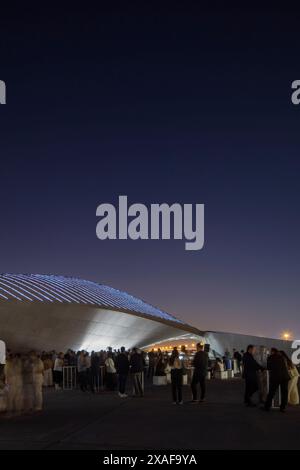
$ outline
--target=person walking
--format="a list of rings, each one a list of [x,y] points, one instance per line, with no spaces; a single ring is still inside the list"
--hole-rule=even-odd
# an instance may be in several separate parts
[[[249,344],[246,352],[243,356],[243,377],[245,380],[245,387],[244,402],[246,406],[251,407],[257,406],[253,403],[252,398],[253,394],[257,392],[259,389],[257,373],[261,370],[261,371],[265,369],[254,359],[254,355],[256,351],[255,345]]]
[[[169,366],[171,370],[171,376],[172,396],[174,405],[178,404],[181,405],[183,404],[182,395],[183,371],[183,366],[184,368],[183,361],[179,357],[179,353],[177,349],[178,348],[174,348],[171,355],[169,362]]]
[[[192,394],[192,403],[195,404],[199,403],[197,397],[197,393],[198,383],[200,386],[201,393],[200,396],[200,403],[205,401],[206,387],[206,379],[208,364],[208,354],[204,350],[203,344],[199,343],[197,345],[197,351],[193,360],[194,373],[193,374],[191,386]]]
[[[139,397],[143,397],[144,395],[143,384],[143,374],[144,366],[143,359],[142,355],[138,352],[137,348],[133,348],[133,350],[130,359],[130,371],[132,375],[133,379],[134,391],[134,396]]]
[[[128,356],[125,350],[125,347],[122,346],[120,352],[120,353],[117,357],[116,363],[116,367],[118,375],[119,390],[118,395],[119,393],[120,398],[125,398],[127,397],[126,390],[126,384],[128,376],[129,370],[129,361]]]
[[[266,411],[270,410],[272,403],[274,397],[279,386],[281,391],[281,396],[280,411],[284,413],[288,402],[288,385],[290,377],[287,365],[284,357],[280,353],[277,348],[272,348],[270,356],[268,358],[267,364],[267,368],[269,372],[269,391],[265,405],[263,409]]]
[[[290,377],[290,379],[288,383],[288,404],[293,405],[298,405],[299,403],[298,381],[299,377],[299,373],[297,368],[293,363],[286,353],[284,351],[280,351],[280,353],[283,357],[285,359]]]

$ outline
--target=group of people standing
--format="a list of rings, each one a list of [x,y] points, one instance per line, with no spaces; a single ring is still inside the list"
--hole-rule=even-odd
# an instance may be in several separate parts
[[[271,409],[272,403],[278,389],[281,391],[280,409],[281,413],[285,411],[288,403],[294,405],[299,404],[298,383],[299,374],[297,369],[285,352],[271,347],[270,355],[267,357],[266,364],[262,364],[257,361],[255,357],[256,349],[254,345],[249,345],[246,352],[243,356],[242,362],[243,368],[243,376],[245,380],[245,390],[244,401],[246,406],[251,407],[256,406],[252,399],[255,392],[260,391],[260,400],[263,404],[262,410],[268,411]],[[266,375],[268,370],[269,377]]]
[[[198,342],[197,346],[197,350],[192,361],[193,370],[193,374],[191,382],[191,386],[192,398],[191,403],[196,404],[204,402],[206,391],[206,380],[208,368],[208,353],[204,349],[204,345]],[[183,403],[182,393],[183,377],[186,373],[186,359],[184,355],[180,354],[177,348],[175,347],[172,352],[166,370],[171,372],[171,383],[173,404],[177,404],[182,405]],[[198,385],[200,388],[200,397],[198,400]]]
[[[16,413],[24,413],[41,411],[43,406],[43,394],[42,390],[44,374],[44,365],[40,358],[33,351],[28,354],[21,355],[8,353],[1,380],[3,381],[1,407],[2,411],[6,411],[8,415]]]

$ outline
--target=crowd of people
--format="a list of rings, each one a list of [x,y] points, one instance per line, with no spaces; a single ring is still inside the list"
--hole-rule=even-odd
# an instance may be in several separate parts
[[[255,392],[259,392],[260,402],[264,404],[263,410],[269,411],[276,392],[280,386],[281,394],[280,410],[284,411],[288,403],[295,405],[299,404],[298,385],[298,371],[284,351],[272,348],[269,354],[265,348],[256,349],[253,345],[249,345],[246,351],[226,351],[224,356],[211,361],[203,344],[198,343],[195,354],[188,353],[183,345],[180,349],[174,347],[172,352],[153,349],[147,353],[135,348],[127,352],[124,347],[117,350],[110,348],[97,352],[75,351],[69,350],[65,353],[43,352],[39,356],[33,351],[28,354],[13,354],[8,351],[6,363],[0,374],[0,411],[6,411],[8,415],[41,411],[43,406],[43,387],[53,387],[57,392],[63,388],[63,371],[65,367],[71,367],[81,391],[95,393],[100,384],[109,391],[117,390],[120,398],[127,398],[127,386],[129,375],[132,380],[134,397],[144,397],[144,377],[163,376],[169,375],[170,378],[173,404],[183,405],[182,385],[188,382],[184,377],[189,374],[192,399],[191,404],[203,403],[206,396],[206,383],[208,372],[212,378],[219,372],[233,369],[245,379],[245,392],[244,399],[245,405],[251,407],[256,406],[252,399]],[[270,372],[268,377],[266,371]]]

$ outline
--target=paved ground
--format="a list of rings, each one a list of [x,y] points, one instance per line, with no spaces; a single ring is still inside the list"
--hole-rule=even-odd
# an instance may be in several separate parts
[[[45,411],[41,414],[11,418],[0,418],[0,449],[112,449],[127,450],[150,449],[300,449],[300,407],[289,408],[286,415],[274,410],[268,414],[256,409],[245,408],[241,403],[243,383],[240,379],[229,381],[208,381],[208,401],[204,404],[194,406],[187,404],[178,407],[171,404],[169,387],[147,387],[145,399],[131,398],[120,400],[116,394],[103,393],[99,395],[83,394],[79,391],[55,392],[51,390],[45,394]],[[190,399],[189,388],[184,386],[186,400]]]

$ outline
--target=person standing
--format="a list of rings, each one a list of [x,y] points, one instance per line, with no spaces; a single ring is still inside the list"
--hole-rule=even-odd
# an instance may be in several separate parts
[[[116,365],[118,375],[119,389],[119,395],[122,399],[127,397],[126,390],[126,384],[129,371],[129,363],[128,356],[125,350],[125,347],[122,346],[121,349],[120,354],[117,356]]]
[[[87,366],[86,355],[84,351],[81,351],[79,356],[78,357],[77,367],[78,375],[78,379],[81,391],[86,393],[87,389]]]
[[[280,353],[277,348],[272,348],[271,353],[267,361],[267,368],[269,372],[269,391],[266,402],[264,408],[265,411],[269,411],[271,407],[273,399],[275,395],[278,388],[280,387],[281,392],[281,396],[280,411],[284,413],[288,402],[288,385],[290,377],[287,365],[284,357]]]
[[[257,406],[253,403],[252,398],[253,394],[257,392],[259,389],[257,373],[265,369],[254,359],[254,355],[256,351],[255,345],[249,344],[246,352],[243,356],[243,377],[245,380],[245,387],[244,402],[246,406],[253,407]]]
[[[298,383],[299,373],[297,368],[293,363],[286,353],[284,351],[280,351],[281,356],[282,355],[286,362],[290,378],[289,382],[288,383],[288,404],[293,405],[297,405],[299,404],[299,400]]]
[[[107,389],[112,391],[115,389],[116,383],[116,371],[115,364],[113,358],[113,354],[110,350],[107,355],[107,358],[105,362],[106,374],[106,383]]]
[[[20,413],[23,408],[23,391],[22,368],[22,362],[20,357],[17,355],[8,357],[4,368],[5,380],[8,386],[7,405],[7,411],[13,413]]]
[[[147,377],[152,379],[154,374],[155,364],[155,360],[156,356],[153,348],[148,354],[149,364]]]
[[[193,395],[192,402],[194,404],[199,403],[197,399],[197,387],[199,382],[201,392],[200,397],[200,402],[205,402],[206,386],[206,379],[208,364],[208,354],[204,350],[203,344],[199,343],[197,345],[197,351],[193,360],[194,373],[193,374],[191,386],[192,392],[192,397]]]
[[[62,385],[63,379],[63,371],[64,361],[64,357],[63,353],[59,353],[54,362],[54,367],[53,372],[54,370],[54,376],[55,390],[60,390]]]
[[[42,360],[38,357],[34,351],[31,351],[30,358],[32,363],[33,385],[33,407],[34,411],[42,411],[43,403],[43,391],[42,389],[44,377],[44,366]]]
[[[100,358],[99,353],[93,352],[92,351],[91,358],[91,379],[90,386],[92,393],[95,393],[95,387],[98,391],[100,387]]]
[[[23,390],[23,410],[27,413],[33,411],[33,398],[34,394],[33,385],[33,364],[28,354],[22,356],[22,368]]]
[[[169,366],[171,370],[171,378],[173,405],[177,404],[182,405],[183,404],[182,395],[183,370],[183,360],[180,360],[179,355],[177,348],[174,348],[171,356],[169,362]]]
[[[43,359],[44,369],[44,379],[43,386],[46,387],[52,387],[53,385],[53,362],[50,355],[46,355]]]
[[[141,354],[139,354],[137,348],[133,348],[132,354],[130,358],[130,370],[133,378],[134,390],[134,396],[144,397],[143,382],[143,377],[142,379],[144,367],[143,358]]]

